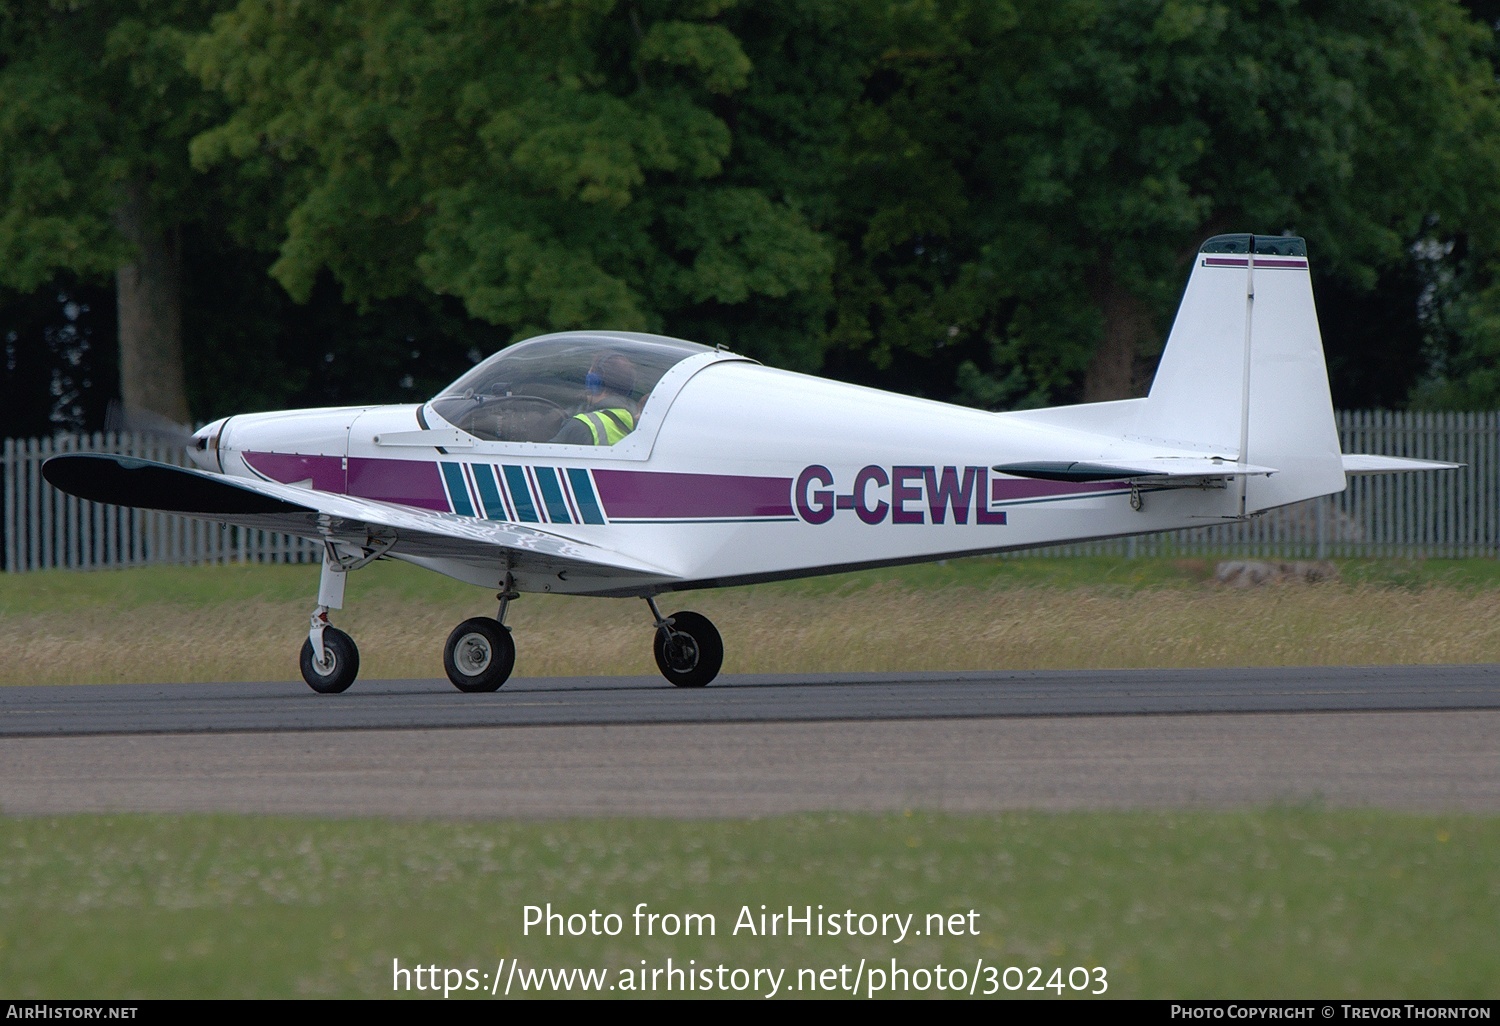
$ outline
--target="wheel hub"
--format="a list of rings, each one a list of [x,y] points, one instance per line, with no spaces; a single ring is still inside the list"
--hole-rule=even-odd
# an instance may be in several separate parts
[[[695,668],[699,660],[699,650],[696,642],[688,633],[674,632],[668,636],[667,647],[668,659],[673,669],[678,672],[688,672]]]
[[[487,669],[493,659],[493,649],[488,639],[478,634],[468,634],[455,646],[454,661],[460,671],[469,676],[475,676]]]

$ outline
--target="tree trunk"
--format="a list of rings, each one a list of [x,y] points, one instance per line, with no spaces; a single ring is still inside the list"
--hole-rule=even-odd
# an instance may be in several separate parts
[[[161,226],[151,218],[143,183],[129,182],[115,214],[116,227],[136,251],[135,262],[118,270],[116,278],[121,395],[127,418],[153,415],[182,426],[191,422],[186,396],[181,323],[181,243],[177,225]]]
[[[1144,344],[1155,329],[1154,320],[1146,304],[1123,287],[1105,265],[1101,265],[1091,286],[1092,298],[1103,315],[1104,327],[1102,338],[1085,374],[1083,399],[1086,403],[1131,398],[1144,393],[1144,384],[1138,371],[1138,360]]]

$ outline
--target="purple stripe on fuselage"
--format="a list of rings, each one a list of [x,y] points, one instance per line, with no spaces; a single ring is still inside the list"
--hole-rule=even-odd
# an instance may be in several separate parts
[[[348,462],[348,494],[442,512],[450,511],[437,462],[351,457]]]
[[[1255,268],[1284,269],[1306,269],[1309,265],[1305,259],[1293,259],[1265,257],[1257,257],[1255,261]],[[1218,267],[1247,267],[1249,263],[1248,257],[1204,257],[1205,266]]]
[[[350,457],[346,473],[343,457],[332,455],[310,455],[246,452],[244,458],[247,464],[269,479],[286,484],[309,482],[314,490],[374,499],[447,513],[451,509],[444,492],[438,466],[435,462]]]
[[[342,456],[245,452],[242,457],[250,467],[271,480],[285,484],[297,484],[310,481],[312,489],[342,494],[345,490],[345,475]]]
[[[598,495],[609,519],[648,519],[763,517],[791,517],[791,478],[603,470],[595,469],[593,473]]]

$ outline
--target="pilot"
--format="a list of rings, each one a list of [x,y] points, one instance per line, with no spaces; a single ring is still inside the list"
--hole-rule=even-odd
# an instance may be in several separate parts
[[[586,405],[583,411],[571,417],[551,440],[555,443],[586,445],[614,445],[636,428],[637,406],[628,398],[635,386],[636,376],[635,368],[627,358],[611,351],[597,356],[585,378]]]

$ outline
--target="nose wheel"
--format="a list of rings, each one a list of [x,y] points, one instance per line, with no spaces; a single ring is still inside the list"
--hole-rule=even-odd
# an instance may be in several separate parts
[[[377,557],[384,548],[379,548],[356,557],[346,558],[331,541],[326,541],[319,585],[319,603],[311,617],[308,634],[301,648],[299,663],[304,680],[315,692],[326,694],[340,693],[348,689],[357,677],[359,666],[359,653],[353,639],[346,633],[330,625],[329,612],[342,606],[347,572]]]
[[[653,646],[656,662],[663,676],[671,683],[679,687],[703,687],[717,676],[723,662],[723,643],[718,630],[708,618],[692,611],[682,611],[665,618],[661,617],[652,599],[647,599],[658,622]]]
[[[359,666],[358,650],[353,640],[347,633],[330,626],[323,626],[322,631],[322,659],[317,656],[311,639],[304,640],[300,658],[300,668],[305,681],[314,691],[326,694],[339,693],[347,690],[357,677]]]

